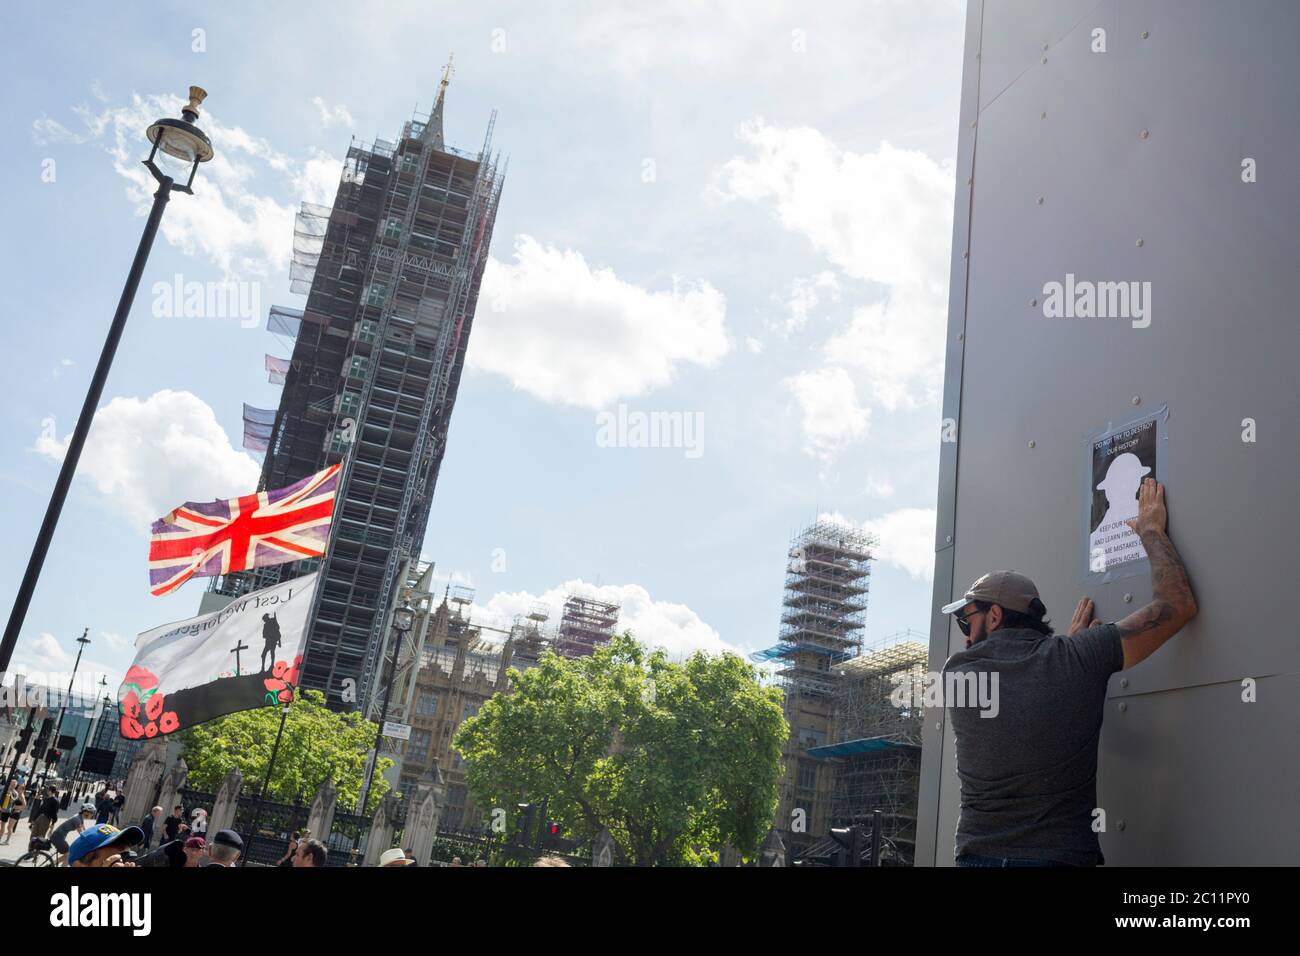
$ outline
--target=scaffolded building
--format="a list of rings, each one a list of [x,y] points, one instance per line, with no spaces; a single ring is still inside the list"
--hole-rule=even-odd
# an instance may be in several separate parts
[[[830,776],[828,822],[833,828],[861,824],[870,828],[874,812],[880,810],[884,861],[909,866],[914,859],[919,770],[924,713],[921,705],[928,655],[925,635],[908,632],[890,637],[880,645],[838,665],[833,707],[832,734],[829,743],[807,749],[805,757],[825,763],[823,772]],[[815,847],[808,854],[818,855]]]
[[[592,654],[597,647],[609,642],[617,625],[620,608],[618,604],[598,601],[594,599],[572,594],[566,598],[555,644],[555,651],[561,656],[570,658]]]
[[[784,692],[784,713],[792,731],[783,751],[783,773],[775,825],[787,847],[797,852],[828,830],[833,776],[821,760],[807,756],[808,749],[826,745],[831,739],[840,666],[860,651],[869,591],[870,562],[876,541],[861,529],[821,519],[793,538],[789,550],[779,643],[751,656],[759,662],[778,662],[777,674]]]
[[[504,177],[491,148],[492,121],[481,149],[469,154],[444,142],[443,113],[448,77],[445,73],[431,114],[406,121],[397,141],[350,146],[333,207],[304,205],[297,221],[290,286],[308,297],[302,310],[273,307],[268,328],[295,337],[281,401],[269,431],[253,434],[267,448],[260,488],[280,488],[336,462],[344,462],[327,556],[224,578],[213,590],[234,595],[321,568],[303,675],[304,686],[325,691],[331,707],[365,706],[376,690],[380,650],[403,563],[420,553],[470,335]]]

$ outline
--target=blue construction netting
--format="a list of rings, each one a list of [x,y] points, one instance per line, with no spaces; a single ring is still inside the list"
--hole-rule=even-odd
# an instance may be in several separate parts
[[[824,759],[874,751],[898,749],[920,749],[915,745],[883,737],[875,738],[866,738],[810,748],[805,751],[805,756],[817,759]]]

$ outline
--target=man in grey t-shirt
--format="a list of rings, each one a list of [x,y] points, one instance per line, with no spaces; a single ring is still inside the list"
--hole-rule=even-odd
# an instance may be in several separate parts
[[[1153,600],[1114,625],[1094,621],[1092,600],[1080,600],[1067,637],[1055,637],[1036,587],[1028,577],[1010,570],[985,574],[959,599],[941,610],[956,615],[960,630],[967,636],[966,649],[953,654],[944,666],[944,685],[963,692],[945,700],[954,732],[962,809],[956,833],[956,863],[961,866],[1090,866],[1105,862],[1092,823],[1096,800],[1097,751],[1109,675],[1144,660],[1197,614],[1197,606],[1180,559],[1167,536],[1163,486],[1148,477],[1139,491],[1138,516],[1128,522],[1141,539],[1151,564]]]

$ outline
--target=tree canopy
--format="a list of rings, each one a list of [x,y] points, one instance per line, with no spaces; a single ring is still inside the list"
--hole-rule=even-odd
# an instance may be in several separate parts
[[[756,853],[770,826],[776,807],[782,745],[789,735],[778,689],[761,687],[751,666],[734,654],[710,655],[699,651],[682,663],[671,662],[663,651],[649,652],[625,632],[587,658],[566,659],[548,652],[534,669],[508,672],[513,692],[498,693],[460,727],[453,742],[467,762],[467,780],[476,804],[486,815],[501,807],[513,819],[519,802],[546,803],[546,818],[559,822],[568,836],[584,839],[607,827],[625,857],[638,865],[705,865],[716,860],[721,847],[728,844],[747,856]]]
[[[375,723],[364,719],[359,712],[338,713],[327,709],[323,693],[307,689],[291,704],[267,793],[269,799],[291,803],[299,794],[308,802],[325,779],[333,779],[338,790],[340,808],[354,809],[364,778],[366,762],[377,728]],[[280,724],[280,707],[262,707],[232,714],[182,731],[184,758],[189,768],[189,786],[215,791],[229,770],[237,767],[244,777],[245,792],[256,793],[264,777]],[[380,758],[367,801],[367,812],[372,811],[389,788],[381,773],[394,762],[389,758]]]

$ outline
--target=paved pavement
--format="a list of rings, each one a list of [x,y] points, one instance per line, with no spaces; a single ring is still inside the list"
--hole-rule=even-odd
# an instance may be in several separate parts
[[[31,834],[31,821],[26,810],[13,835],[9,837],[7,843],[0,839],[0,866],[9,866],[17,859],[27,852]],[[80,803],[71,801],[69,807],[66,811],[61,811],[56,826],[77,813]]]

